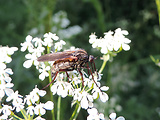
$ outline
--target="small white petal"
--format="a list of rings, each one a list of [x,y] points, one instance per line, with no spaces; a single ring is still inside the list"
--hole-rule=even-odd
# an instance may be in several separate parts
[[[47,101],[44,106],[44,108],[48,110],[52,110],[54,106],[54,105],[52,101]]]
[[[107,94],[105,92],[101,92],[103,93],[100,93],[100,98],[102,102],[106,102],[109,98]]]
[[[98,95],[98,93],[96,92],[93,93],[93,98],[96,99],[97,99]]]
[[[42,98],[46,93],[46,91],[44,90],[39,90],[38,93]]]
[[[81,103],[80,103],[82,108],[87,109],[88,107],[88,101],[86,97],[83,97],[81,101]]]
[[[52,85],[51,90],[53,95],[55,95],[57,91],[57,85]]]
[[[109,117],[111,120],[115,120],[116,118],[116,113],[111,113],[109,116]]]
[[[8,89],[8,87],[5,91],[5,92],[7,96],[11,96],[12,92],[13,93],[15,92],[11,89]]]
[[[105,120],[104,115],[105,114],[100,113],[99,116],[100,120]]]
[[[34,119],[36,120],[45,120],[45,119],[39,116]]]
[[[102,91],[106,91],[109,90],[109,87],[104,86],[100,88]]]
[[[23,67],[28,68],[30,68],[32,65],[33,61],[31,60],[27,60],[23,63]]]
[[[130,50],[130,46],[126,44],[122,44],[122,48],[126,51]]]
[[[0,90],[0,98],[3,98],[5,94],[4,90]]]
[[[93,109],[87,109],[87,112],[90,114],[97,115],[98,113],[97,109],[95,108],[91,108]]]
[[[26,41],[31,41],[32,40],[32,36],[30,35],[29,34],[26,38]]]
[[[121,116],[116,119],[117,120],[125,120],[125,118]]]
[[[43,115],[47,112],[46,111],[45,109],[40,109],[40,114]]]
[[[39,76],[39,79],[43,81],[45,78],[45,74],[41,73]]]

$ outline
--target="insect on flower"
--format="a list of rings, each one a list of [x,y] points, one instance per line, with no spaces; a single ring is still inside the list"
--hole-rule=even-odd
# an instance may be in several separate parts
[[[40,56],[37,60],[40,62],[50,61],[54,61],[53,65],[51,69],[52,74],[54,74],[51,76],[54,76],[53,80],[46,86],[42,89],[45,89],[47,87],[52,83],[53,83],[56,77],[59,72],[66,72],[67,77],[69,78],[69,76],[67,72],[68,71],[78,70],[80,74],[82,77],[82,85],[84,85],[83,76],[82,71],[81,73],[81,68],[83,68],[88,69],[88,73],[92,75],[92,78],[94,81],[92,72],[96,71],[95,63],[94,62],[94,58],[95,60],[94,56],[90,55],[88,55],[86,51],[82,49],[76,49],[72,51],[68,51],[53,53],[47,54]],[[90,61],[92,70],[90,68],[88,64]]]

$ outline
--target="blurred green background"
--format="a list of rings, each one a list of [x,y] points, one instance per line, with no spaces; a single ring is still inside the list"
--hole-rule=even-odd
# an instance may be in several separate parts
[[[103,73],[102,84],[110,87],[110,90],[107,92],[110,98],[109,102],[106,103],[96,102],[97,108],[107,116],[113,111],[117,112],[117,116],[122,115],[128,120],[160,120],[160,68],[155,65],[150,58],[150,54],[157,58],[160,57],[160,33],[156,3],[154,0],[76,0],[0,0],[0,45],[4,46],[8,45],[9,47],[14,46],[18,47],[20,50],[20,43],[24,42],[26,36],[29,34],[35,37],[42,37],[43,34],[50,31],[59,35],[59,37],[67,42],[66,48],[73,46],[85,49],[88,53],[99,57],[96,61],[97,70],[98,68],[99,70],[103,61],[98,59],[101,57],[100,52],[92,48],[88,41],[90,34],[95,32],[99,37],[104,35],[102,34],[110,30],[114,31],[117,28],[126,29],[129,33],[128,38],[132,40],[130,45],[131,47],[130,51],[119,53],[114,59],[112,63],[108,63]],[[29,93],[35,86],[37,83],[39,88],[47,84],[47,80],[42,82],[38,78],[38,73],[34,67],[27,69],[23,68],[24,56],[26,54],[19,51],[12,56],[13,60],[9,67],[12,67],[14,74],[13,76],[14,90],[19,90],[20,94],[24,95]],[[66,119],[70,117],[72,110],[70,106],[72,98],[62,99],[62,108],[61,119]],[[86,119],[87,115],[86,111],[82,110],[78,117],[78,120]],[[55,19],[59,14],[59,20]],[[62,22],[66,23],[63,25],[60,23]],[[55,96],[54,101],[58,98]],[[56,101],[55,105],[56,108]]]

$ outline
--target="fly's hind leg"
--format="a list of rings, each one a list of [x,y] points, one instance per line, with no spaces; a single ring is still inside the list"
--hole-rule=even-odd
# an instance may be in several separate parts
[[[69,75],[66,70],[66,74],[68,79],[68,84],[69,82]]]
[[[53,80],[47,85],[43,88],[42,87],[43,90],[48,87],[51,83],[53,83],[56,78],[57,75],[59,71],[58,71],[54,74],[52,74],[52,78],[54,76]]]
[[[61,69],[58,71],[62,72],[66,72],[66,73],[68,80],[68,84],[69,82],[69,78],[70,80],[69,73],[68,75],[67,71],[73,71],[73,67],[72,69]]]
[[[80,69],[78,69],[79,72],[82,78],[82,86],[84,86],[84,82],[83,75]]]

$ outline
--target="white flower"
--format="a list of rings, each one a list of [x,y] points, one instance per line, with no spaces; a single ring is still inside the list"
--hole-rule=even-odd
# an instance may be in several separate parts
[[[27,114],[32,115],[34,114],[34,106],[30,106],[26,108],[27,110]]]
[[[40,115],[38,114],[43,115],[47,112],[46,111],[44,108],[44,103],[39,103],[41,104],[37,104],[35,107],[34,112],[36,115]]]
[[[92,44],[93,49],[94,48],[98,47],[98,44],[99,40],[98,40],[96,35],[94,34],[96,33],[92,34],[89,36],[90,40],[89,38],[89,43]]]
[[[46,91],[43,90],[39,90],[36,86],[34,89],[31,91],[29,95],[26,95],[26,97],[24,101],[27,103],[28,105],[35,104],[35,102],[37,102],[39,100],[39,96],[43,97],[46,94]],[[38,96],[38,95],[40,95]],[[32,102],[32,103],[31,103]]]
[[[47,78],[49,75],[48,71],[50,70],[50,66],[46,66],[45,64],[41,62],[39,68],[40,76],[39,74],[39,79],[44,80],[46,76]]]
[[[13,74],[13,73],[12,69],[8,68],[5,67],[7,66],[3,63],[0,64],[1,65],[0,70],[0,78],[1,82],[5,82],[10,83],[12,79],[8,76]]]
[[[39,116],[34,119],[36,120],[45,120],[45,119]]]
[[[93,97],[95,100],[98,96],[99,93],[100,99],[102,102],[106,102],[109,98],[107,94],[104,92],[101,91],[106,91],[110,88],[105,86],[106,90],[103,90],[103,86],[102,88],[98,87],[95,85],[94,86],[94,87],[92,91],[93,95]]]
[[[13,55],[16,50],[17,52],[18,48],[16,47],[11,47],[7,49],[7,54],[9,55]]]
[[[40,38],[36,37],[37,38],[33,38],[32,41],[34,42],[34,46],[37,47],[42,47],[43,43],[43,42]]]
[[[0,119],[7,119],[8,117],[11,113],[11,112],[13,109],[11,106],[7,105],[2,105],[4,106],[0,109],[0,113],[2,113],[2,116],[0,116]]]
[[[60,40],[60,41],[55,43],[55,50],[56,48],[59,52],[62,48],[62,46],[66,44],[66,42],[62,40]]]
[[[119,28],[115,30],[114,38],[115,44],[114,45],[114,49],[117,51],[122,45],[122,48],[126,51],[130,49],[130,46],[127,44],[131,42],[132,41],[127,38],[126,39],[124,35],[128,35],[128,31],[124,30],[122,30]]]
[[[87,118],[87,120],[105,120],[104,115],[101,113],[99,114],[96,108],[90,108],[92,109],[87,109],[87,111],[89,115]]]
[[[121,30],[119,27],[117,30],[116,28],[114,35],[112,31],[110,31],[103,34],[105,34],[104,38],[96,38],[98,37],[94,34],[92,34],[88,37],[90,37],[89,41],[90,45],[91,43],[93,48],[97,48],[100,49],[100,50],[102,54],[106,54],[110,51],[118,51],[121,47],[126,51],[130,49],[130,46],[128,44],[132,41],[130,40],[124,36],[127,35],[128,35],[128,31],[124,30]]]
[[[44,103],[37,104],[35,108],[34,106],[29,106],[27,109],[27,114],[33,115],[34,113],[38,115],[39,114],[38,111],[39,113],[40,111],[41,115],[44,115],[46,111],[45,112],[45,108],[47,110],[52,110],[54,106],[53,102],[51,101],[47,101],[44,105]]]
[[[44,104],[44,103],[37,104],[35,107],[34,111],[37,116],[40,112],[40,115],[44,115],[46,112],[46,110],[52,110],[54,106],[53,102],[49,101]]]
[[[83,91],[82,94],[82,98],[80,102],[82,108],[87,109],[89,107],[93,107],[93,102],[92,104],[93,100],[93,97],[90,95],[88,95],[90,94],[85,91]]]
[[[2,81],[1,80],[0,89],[0,98],[3,98],[5,94],[8,96],[10,96],[14,91],[11,89],[9,89],[15,85],[12,83],[6,83]]]
[[[27,54],[25,55],[26,59],[29,59],[27,60],[23,63],[23,65],[25,68],[30,68],[32,65],[33,61],[37,61],[37,58],[34,53],[32,54]]]
[[[13,74],[12,70],[10,68],[6,68],[6,65],[2,63],[3,64],[0,64],[1,65],[2,65],[0,68],[0,98],[3,98],[5,94],[8,96],[10,96],[13,92],[13,90],[11,88],[15,85],[12,83],[10,83],[12,79],[9,77],[9,74]]]
[[[22,98],[22,96],[18,94],[18,91],[16,91],[16,92],[11,94],[11,95],[7,97],[6,101],[8,102],[12,100],[13,100],[12,103],[12,104],[14,107],[14,109],[15,107],[17,112],[18,112],[22,109],[24,108],[24,104]]]
[[[59,25],[63,28],[67,27],[70,23],[70,22],[67,18],[67,13],[63,11],[60,11],[55,14],[54,15],[52,19],[54,23],[58,24]]]
[[[15,99],[20,98],[24,97],[20,95],[19,96],[18,91],[15,92],[11,94],[11,95],[7,97],[6,101],[8,102],[12,100],[17,100]]]
[[[97,82],[97,79],[98,81],[101,77],[100,78],[100,74],[98,75],[99,77],[99,79],[98,79],[96,75],[94,75],[94,81],[96,81],[92,83],[94,84],[93,87],[91,94],[92,93],[93,94],[93,98],[96,99],[98,98],[98,94],[100,98],[100,99],[102,102],[106,102],[108,99],[108,95],[104,92],[102,91],[106,91],[110,88],[105,86],[100,87],[100,82]],[[91,77],[91,76],[90,75],[90,77]],[[92,79],[92,81],[93,81],[93,80]]]
[[[22,52],[26,50],[27,48],[29,53],[25,55],[26,60],[27,59],[23,64],[24,67],[26,68],[30,68],[32,65],[33,62],[35,66],[38,66],[39,64],[38,60],[37,62],[37,57],[40,57],[42,52],[46,49],[41,45],[43,45],[43,41],[39,38],[31,38],[33,37],[29,35],[26,37],[26,41],[23,43],[21,43],[21,47],[22,45],[21,50]]]
[[[70,27],[66,29],[63,29],[58,31],[58,35],[62,37],[60,38],[66,38],[64,39],[69,38],[80,33],[82,30],[82,28],[80,26],[76,25],[71,27]]]
[[[117,118],[116,117],[116,113],[111,113],[109,116],[110,119],[113,120],[125,120],[125,118],[121,116]]]
[[[109,98],[107,94],[104,92],[100,92],[99,95],[100,95],[100,99],[102,102],[106,102]]]
[[[93,98],[92,95],[91,95],[85,91],[81,92],[81,89],[79,88],[74,90],[73,98],[73,102],[77,100],[80,101],[80,104],[83,109],[87,109],[89,107],[93,107],[93,103],[91,102],[93,102]]]
[[[50,32],[45,34],[44,35],[44,40],[43,45],[46,46],[51,47],[53,44],[53,40],[57,41],[59,38],[60,37],[56,36],[57,35]]]
[[[76,100],[80,101],[82,97],[82,96],[81,92],[80,94],[81,90],[80,88],[74,90],[73,100],[75,101]]]
[[[66,97],[69,93],[69,90],[71,93],[72,88],[70,84],[70,83],[62,81],[57,81],[52,85],[51,90],[54,96],[57,92],[57,95],[64,97],[62,98]]]
[[[54,103],[52,101],[48,101],[44,104],[44,108],[48,110],[52,110],[54,107]]]
[[[32,50],[35,52],[27,54],[25,56],[26,60],[27,59],[23,64],[24,67],[26,68],[30,68],[32,65],[33,62],[35,66],[39,65],[39,61],[38,63],[37,58],[38,57],[41,55],[41,51],[38,52],[37,49]]]
[[[23,43],[21,43],[21,47],[22,45],[21,50],[23,53],[28,47],[28,51],[31,52],[32,52],[33,48],[32,40],[32,36],[30,35],[29,35],[26,37],[26,41]]]
[[[82,82],[81,78],[80,80],[81,76],[79,77],[77,77],[78,72],[76,71],[71,71],[73,72],[69,72],[69,76],[72,76],[72,81],[70,81],[76,85],[81,84],[79,83],[83,83]]]
[[[12,55],[14,52],[18,50],[18,48],[16,47],[4,47],[0,46],[0,57],[1,55],[0,63],[10,63],[12,60],[12,58],[7,55]]]

